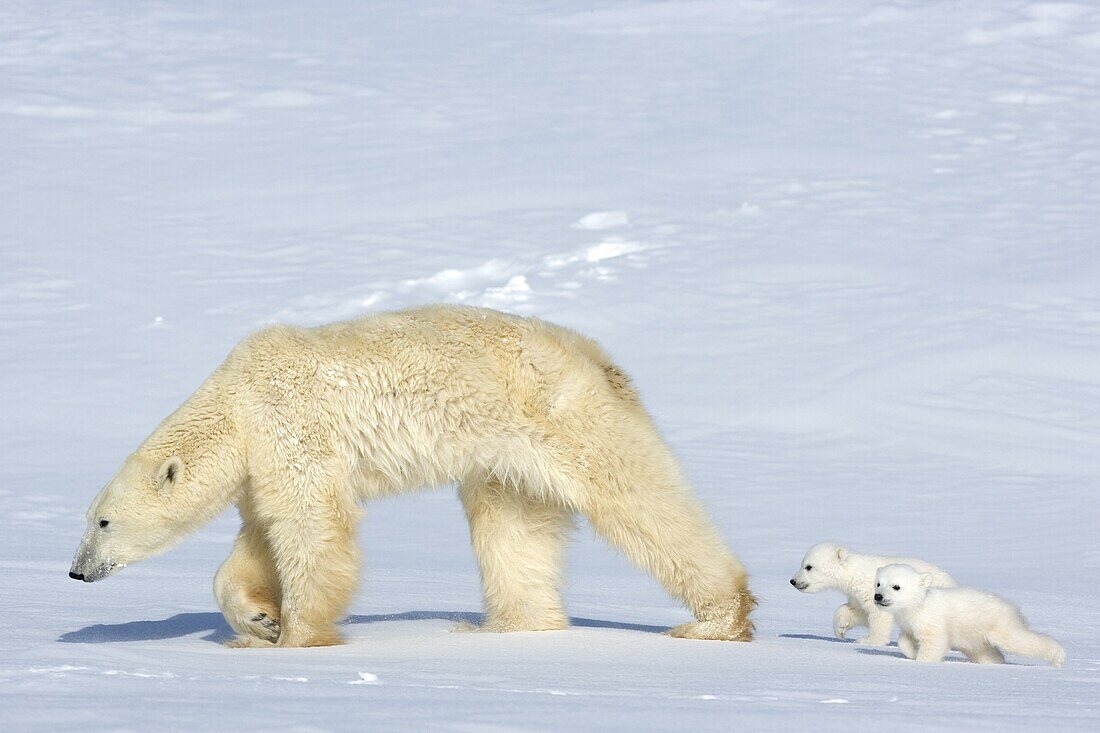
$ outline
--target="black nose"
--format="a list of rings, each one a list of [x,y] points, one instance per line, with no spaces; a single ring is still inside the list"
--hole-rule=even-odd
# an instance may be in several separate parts
[[[69,571],[69,577],[76,580],[83,581],[85,575],[76,573]]]
[[[877,603],[878,602],[883,600],[883,597],[881,593],[877,593],[874,595],[874,599]]]
[[[793,579],[793,578],[789,581],[791,585],[797,587],[797,585],[795,579]]]

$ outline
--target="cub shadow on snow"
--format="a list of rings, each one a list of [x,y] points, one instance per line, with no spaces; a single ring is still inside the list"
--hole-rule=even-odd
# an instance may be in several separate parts
[[[876,647],[857,647],[856,651],[861,654],[873,656],[885,656],[910,661],[898,650],[896,642],[891,642],[888,648]],[[840,639],[835,637],[810,634],[777,634],[779,638],[815,641],[821,641],[840,644],[847,644],[851,645],[855,643],[855,639]],[[966,659],[952,654],[946,658],[944,662],[968,662]],[[1014,663],[1008,662],[1009,666]]]
[[[220,613],[214,612],[180,613],[162,620],[138,621],[116,624],[96,624],[62,634],[57,641],[64,643],[80,643],[87,644],[117,642],[150,641],[177,638],[205,631],[209,632],[202,640],[218,643],[223,643],[233,638],[234,634]],[[394,621],[444,620],[454,623],[481,624],[484,617],[483,613],[452,611],[410,611],[390,614],[350,615],[340,625],[365,624]],[[627,630],[648,633],[664,633],[668,627],[574,617],[570,619],[573,627]]]

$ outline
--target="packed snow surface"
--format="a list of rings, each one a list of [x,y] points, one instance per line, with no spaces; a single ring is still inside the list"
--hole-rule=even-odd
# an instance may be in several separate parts
[[[1100,549],[1100,6],[1070,3],[703,0],[514,3],[50,2],[7,0],[0,5],[0,592],[0,729],[16,731],[645,730],[1100,729]],[[237,528],[231,511],[169,553],[90,586],[65,577],[91,498],[140,440],[190,393],[245,333],[274,320],[310,325],[428,301],[472,303],[544,317],[591,333],[629,370],[714,519],[754,576],[759,640],[746,644],[676,640],[659,633],[688,617],[659,587],[578,526],[565,594],[575,625],[568,632],[503,635],[450,633],[453,624],[478,620],[480,587],[454,487],[373,504],[360,536],[368,559],[341,648],[232,651],[209,586]],[[831,638],[831,616],[840,596],[801,596],[787,584],[805,548],[826,539],[859,551],[920,556],[1020,604],[1033,626],[1062,640],[1070,660],[1061,671],[1016,658],[1010,666],[922,665]]]

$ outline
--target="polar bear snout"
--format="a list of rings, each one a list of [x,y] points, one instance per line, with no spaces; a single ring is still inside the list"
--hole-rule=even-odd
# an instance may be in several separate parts
[[[87,567],[88,563],[81,564],[75,560],[69,572],[70,578],[88,583],[95,582],[103,579],[113,574],[116,570],[120,569],[121,565],[115,562],[101,562],[91,567]]]
[[[71,565],[69,573],[70,578],[88,583],[94,582],[110,576],[124,565],[112,558],[103,558],[99,546],[94,537],[82,539]]]
[[[892,603],[885,599],[881,593],[876,593],[874,596],[874,600],[875,604],[881,607],[888,607]]]
[[[790,584],[795,588],[800,591],[805,591],[809,584],[805,582],[799,582],[796,578],[790,579]]]

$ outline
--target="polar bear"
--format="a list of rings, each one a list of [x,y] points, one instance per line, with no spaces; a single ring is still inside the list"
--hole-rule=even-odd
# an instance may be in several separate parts
[[[973,662],[985,664],[1004,664],[1004,653],[1044,659],[1054,667],[1063,667],[1066,657],[1063,647],[1054,638],[1031,631],[1017,607],[1005,599],[985,591],[966,587],[934,588],[932,576],[906,564],[891,564],[879,569],[876,575],[874,600],[877,605],[892,615],[902,630],[898,645],[905,656],[918,661],[942,662],[950,649],[960,650]]]
[[[917,559],[855,554],[833,543],[820,543],[811,547],[804,556],[800,568],[789,582],[800,592],[815,593],[827,590],[838,590],[847,595],[848,602],[837,609],[834,615],[834,634],[844,640],[849,629],[866,625],[870,629],[867,637],[856,640],[855,644],[882,646],[889,644],[893,621],[890,614],[876,606],[873,599],[875,575],[878,568],[891,563],[907,563],[930,574],[936,587],[948,587],[956,585],[952,577],[945,571],[929,563]]]
[[[754,629],[748,615],[755,604],[742,563],[730,552],[694,497],[627,377],[594,341],[548,322],[477,308],[438,305],[376,315],[315,328],[272,326],[245,339],[186,402],[158,426],[94,500],[69,576],[95,582],[127,565],[163,551],[234,503],[243,522],[233,550],[215,577],[215,597],[240,646],[322,646],[341,642],[335,623],[345,615],[359,577],[359,553],[355,538],[361,502],[399,492],[458,483],[482,580],[487,631],[554,630],[568,626],[560,592],[565,540],[575,512],[586,516],[597,533],[655,578],[697,618],[670,631],[674,637],[750,641]]]

